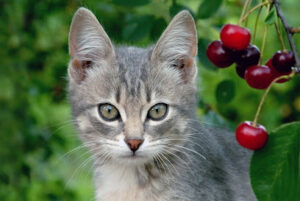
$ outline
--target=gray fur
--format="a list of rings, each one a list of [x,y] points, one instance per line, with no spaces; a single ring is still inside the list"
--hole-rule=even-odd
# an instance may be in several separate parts
[[[180,12],[172,21],[156,45],[145,49],[134,47],[114,47],[105,32],[92,13],[86,9],[80,8],[73,19],[70,34],[70,53],[72,58],[69,64],[69,95],[73,116],[79,136],[94,156],[94,180],[96,188],[96,201],[103,201],[109,200],[118,201],[221,201],[252,201],[256,200],[250,186],[248,171],[251,152],[244,150],[238,146],[232,133],[223,130],[205,127],[198,122],[196,116],[196,76],[197,68],[192,59],[197,53],[197,35],[193,19],[187,11]],[[99,103],[109,103],[115,105],[120,113],[122,119],[112,122],[106,122],[97,114],[97,108]],[[166,119],[157,122],[147,119],[147,112],[154,104],[162,102],[169,105],[169,112]],[[134,156],[122,139],[128,137],[146,139]]]

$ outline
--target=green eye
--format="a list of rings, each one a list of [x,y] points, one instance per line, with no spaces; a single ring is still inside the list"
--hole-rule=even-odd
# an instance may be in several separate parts
[[[100,104],[98,109],[99,111],[99,113],[102,118],[107,121],[113,121],[119,118],[120,116],[118,111],[115,106],[114,106],[110,104],[106,103],[104,104]]]
[[[163,103],[160,103],[155,105],[149,110],[148,114],[148,118],[152,120],[157,120],[155,121],[162,120],[166,115],[168,110],[168,106],[167,105]]]

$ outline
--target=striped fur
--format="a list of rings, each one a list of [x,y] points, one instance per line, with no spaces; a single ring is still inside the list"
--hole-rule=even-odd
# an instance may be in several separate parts
[[[212,129],[206,127],[197,122],[196,113],[196,86],[197,68],[194,62],[194,58],[197,53],[197,34],[193,19],[187,11],[180,12],[170,23],[156,45],[144,49],[135,47],[117,47],[113,46],[105,31],[91,12],[83,7],[76,12],[72,22],[69,38],[69,43],[71,59],[68,70],[69,74],[69,97],[72,108],[72,113],[79,136],[83,142],[90,150],[94,159],[94,176],[96,201],[203,201],[250,201],[255,199],[250,187],[247,171],[251,153],[239,148],[233,139],[232,134],[224,130]],[[110,122],[106,121],[99,116],[97,108],[99,103],[110,103],[117,108],[121,116],[120,120]],[[157,103],[165,103],[170,106],[166,118],[160,121],[154,121],[147,119],[147,114],[150,108]],[[127,137],[143,138],[144,141],[136,153],[135,158],[123,139]]]

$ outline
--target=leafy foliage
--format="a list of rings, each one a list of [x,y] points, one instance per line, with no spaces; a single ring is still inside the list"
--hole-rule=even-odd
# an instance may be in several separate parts
[[[280,201],[287,200],[285,201],[300,200],[299,184],[300,180],[300,166],[299,162],[300,158],[300,134],[299,136],[300,125],[299,121],[294,123],[284,125],[270,133],[266,146],[261,150],[255,152],[252,158],[250,172],[253,189],[259,201]]]
[[[124,6],[129,6],[127,7],[136,6],[140,6],[148,4],[151,1],[149,0],[125,0],[127,1],[119,0],[113,0],[113,3],[117,5]]]
[[[198,18],[203,19],[211,17],[211,16],[217,12],[221,5],[223,1],[224,0],[204,0],[201,4],[199,8],[197,14],[198,12]]]
[[[268,15],[266,16],[265,21],[266,24],[270,25],[275,23],[275,18],[276,20],[275,14],[276,16],[275,12],[275,8],[273,7],[270,11]]]
[[[69,58],[67,40],[69,27],[73,14],[79,6],[86,6],[94,12],[109,35],[116,44],[132,44],[140,46],[147,46],[155,42],[171,18],[180,10],[187,9],[192,12],[196,22],[199,36],[199,103],[198,112],[203,122],[211,125],[234,128],[236,124],[246,119],[252,119],[262,92],[250,89],[243,81],[235,75],[233,67],[220,71],[207,61],[205,53],[206,47],[209,42],[218,38],[218,32],[224,23],[237,23],[242,8],[240,0],[223,1],[211,0],[188,0],[133,0],[129,1],[113,0],[66,1],[54,0],[37,1],[29,0],[11,0],[9,1],[0,1],[0,55],[1,60],[0,77],[0,103],[1,107],[0,118],[0,200],[10,201],[23,200],[35,201],[72,200],[86,200],[93,197],[93,191],[89,161],[89,154],[79,143],[73,129],[66,93],[66,69]],[[300,87],[300,79],[296,78],[283,85],[274,87],[263,109],[260,122],[270,128],[276,127],[285,122],[300,120],[300,97],[298,92]],[[264,62],[280,47],[275,30],[270,28],[263,60]],[[298,13],[297,0],[291,0],[284,3],[286,14],[291,25],[296,26]],[[223,95],[216,99],[216,88],[223,80],[228,80],[236,86],[236,93]],[[259,25],[256,43],[260,47],[263,28]],[[248,22],[249,28],[253,30],[255,17],[250,17]],[[295,37],[296,44],[300,46],[300,39]]]
[[[232,100],[235,95],[235,85],[233,81],[229,80],[225,80],[221,82],[220,82],[217,87],[216,90],[216,98],[218,102],[227,103],[228,103]]]

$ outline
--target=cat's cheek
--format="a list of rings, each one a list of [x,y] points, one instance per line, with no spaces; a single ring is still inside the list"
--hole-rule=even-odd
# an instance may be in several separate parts
[[[180,133],[184,133],[188,126],[187,120],[179,120],[176,124],[177,128],[180,132]]]
[[[161,142],[161,140],[154,140],[156,139],[151,136],[152,135],[146,134],[144,136],[144,141],[142,145],[140,146],[139,153],[142,156],[146,158],[154,158],[152,157],[160,153],[162,148],[164,147],[160,146]]]
[[[130,148],[129,150],[127,143],[126,145],[124,138],[125,140],[125,135],[122,133],[118,135],[114,138],[117,140],[118,144],[118,145],[122,151],[126,151],[130,152]]]
[[[93,126],[90,124],[90,122],[86,116],[82,115],[81,115],[77,117],[76,119],[76,123],[78,126],[78,128],[81,132],[85,132],[83,131],[87,130]]]

